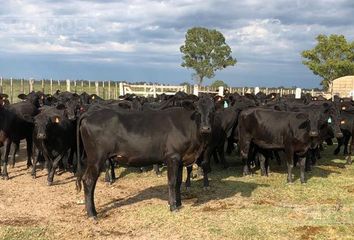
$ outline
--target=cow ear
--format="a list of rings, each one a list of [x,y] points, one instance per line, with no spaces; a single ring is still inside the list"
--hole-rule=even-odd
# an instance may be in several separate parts
[[[60,104],[56,106],[56,109],[61,110],[62,110],[66,108],[64,104]]]
[[[73,93],[73,97],[78,97],[80,96],[76,93]]]
[[[27,95],[22,93],[23,94],[19,94],[18,97],[20,99],[25,100],[27,97]]]
[[[7,94],[1,93],[0,96],[3,100],[9,97]]]
[[[298,113],[296,116],[297,119],[304,119],[308,118],[308,115],[304,113]]]
[[[62,119],[58,116],[55,116],[51,117],[52,124],[53,123],[59,124],[61,120]]]

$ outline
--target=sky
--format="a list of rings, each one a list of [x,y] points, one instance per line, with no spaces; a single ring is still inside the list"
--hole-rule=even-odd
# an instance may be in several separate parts
[[[166,1],[138,0],[124,0],[120,1],[108,0],[63,0],[59,1],[51,0],[0,0],[0,76],[19,78],[37,78],[103,80],[137,82],[143,81],[170,84],[178,84],[184,82],[193,83],[193,70],[181,67],[182,55],[178,49],[184,44],[185,36],[188,29],[194,27],[202,27],[219,30],[225,37],[226,43],[232,48],[232,56],[238,60],[236,65],[217,72],[213,79],[206,79],[205,84],[209,84],[218,79],[225,81],[229,86],[240,87],[246,86],[285,87],[293,86],[310,88],[319,87],[320,79],[302,64],[301,51],[313,48],[316,43],[315,37],[319,34],[342,34],[350,41],[354,41],[354,0],[245,0],[241,1],[229,0],[170,0]]]

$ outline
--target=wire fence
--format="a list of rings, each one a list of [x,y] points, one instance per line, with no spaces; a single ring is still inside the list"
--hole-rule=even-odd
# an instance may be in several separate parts
[[[83,92],[90,94],[95,94],[105,99],[118,99],[119,96],[128,93],[134,93],[138,95],[149,96],[156,96],[156,94],[160,94],[164,91],[170,95],[174,88],[177,91],[183,91],[190,94],[202,93],[204,92],[209,93],[220,94],[220,88],[216,88],[209,86],[186,85],[182,86],[178,86],[150,84],[129,84],[124,82],[112,81],[99,81],[77,80],[64,80],[42,79],[43,80],[27,79],[4,78],[0,77],[0,93],[5,93],[9,95],[10,102],[13,103],[20,101],[17,96],[22,93],[27,94],[32,91],[41,91],[47,94],[53,94],[58,90],[75,92],[79,94]],[[264,92],[265,94],[274,93],[278,93],[281,95],[295,94],[296,88],[275,88],[231,87],[227,87],[222,89],[231,93],[236,92],[243,96],[246,93],[251,93]],[[323,95],[324,92],[311,89],[302,89],[301,93],[309,93],[313,96]]]

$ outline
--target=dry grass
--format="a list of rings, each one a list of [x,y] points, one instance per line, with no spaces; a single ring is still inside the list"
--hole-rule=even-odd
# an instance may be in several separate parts
[[[76,203],[84,195],[75,193],[73,179],[70,174],[55,176],[55,185],[49,187],[45,186],[46,175],[45,171],[40,171],[36,180],[31,179],[22,162],[14,169],[10,169],[11,180],[5,181],[1,180],[0,197],[0,239],[7,239],[201,239],[205,240],[210,239],[353,239],[354,233],[354,166],[344,167],[344,159],[333,159],[331,153],[334,149],[328,147],[318,165],[308,177],[308,183],[301,186],[298,175],[299,169],[295,168],[295,183],[291,185],[286,184],[285,166],[277,166],[273,163],[271,177],[261,177],[259,171],[249,177],[241,177],[241,165],[237,159],[229,158],[232,166],[227,170],[223,170],[218,166],[213,166],[213,171],[210,175],[211,183],[211,190],[203,192],[201,179],[193,180],[190,192],[183,191],[183,207],[178,213],[169,213],[167,202],[166,171],[160,179],[153,172],[139,173],[133,169],[118,169],[117,174],[123,176],[114,185],[108,186],[100,180],[96,189],[96,204],[99,215],[99,223],[94,223],[86,218],[84,207]]]

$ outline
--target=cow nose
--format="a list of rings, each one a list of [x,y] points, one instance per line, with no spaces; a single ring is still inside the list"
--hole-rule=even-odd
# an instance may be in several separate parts
[[[343,133],[341,132],[337,132],[336,134],[336,138],[342,138],[343,137]]]
[[[45,139],[46,138],[46,134],[42,133],[38,133],[37,135],[37,139]]]
[[[211,127],[207,126],[202,126],[201,128],[201,132],[204,133],[210,133],[211,131]]]
[[[309,135],[312,137],[317,137],[318,136],[318,132],[316,131],[310,131]]]

